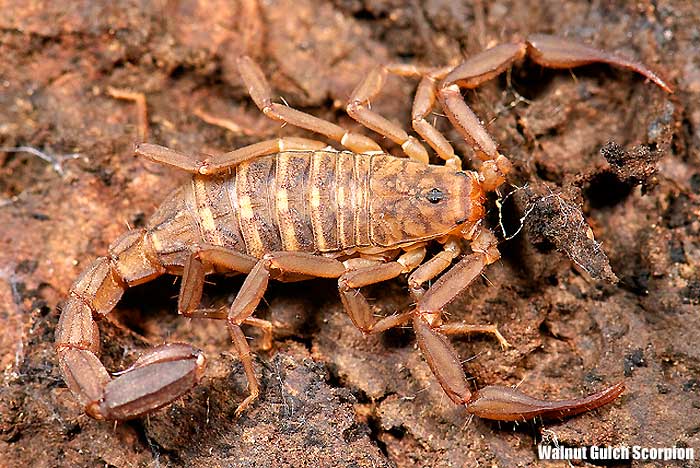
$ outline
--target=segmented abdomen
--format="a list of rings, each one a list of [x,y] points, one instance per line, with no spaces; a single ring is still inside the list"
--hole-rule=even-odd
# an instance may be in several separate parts
[[[185,200],[198,224],[203,242],[229,247],[256,257],[272,251],[335,252],[370,245],[368,199],[371,156],[342,152],[313,151],[309,152],[285,152],[239,164],[230,175],[215,177],[195,177],[184,192]]]

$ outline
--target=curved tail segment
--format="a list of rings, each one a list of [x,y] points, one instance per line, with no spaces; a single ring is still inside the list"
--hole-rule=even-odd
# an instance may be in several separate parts
[[[165,269],[159,261],[145,230],[134,230],[123,235],[109,247],[109,257],[100,257],[90,264],[71,288],[69,299],[63,309],[56,332],[56,348],[60,368],[69,389],[85,408],[86,413],[97,419],[114,420],[124,420],[139,416],[169,403],[181,396],[197,384],[202,377],[206,362],[203,354],[189,345],[177,343],[158,346],[146,352],[129,368],[113,380],[98,358],[100,346],[99,331],[95,320],[109,313],[116,305],[126,288],[148,281],[164,273]]]
[[[511,387],[495,386],[489,386],[479,389],[466,404],[467,411],[482,418],[505,421],[522,421],[540,417],[544,419],[558,419],[572,416],[598,408],[615,400],[625,389],[625,385],[621,382],[589,396],[571,400],[551,401],[542,400],[531,397]]]

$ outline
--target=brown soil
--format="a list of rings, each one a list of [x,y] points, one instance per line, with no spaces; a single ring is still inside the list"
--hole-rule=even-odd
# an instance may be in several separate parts
[[[473,2],[385,0],[273,0],[138,2],[30,2],[0,1],[0,353],[0,466],[261,466],[409,467],[414,466],[566,466],[537,461],[536,442],[556,439],[562,445],[611,444],[700,447],[700,60],[700,14],[694,2],[514,1]],[[52,344],[61,304],[78,273],[128,226],[140,226],[163,197],[188,176],[132,157],[139,127],[134,104],[108,96],[109,86],[146,93],[151,141],[184,151],[220,152],[282,134],[304,134],[266,120],[248,99],[237,75],[234,58],[245,52],[259,60],[277,93],[293,106],[355,128],[341,108],[355,84],[374,64],[397,61],[440,66],[497,43],[522,38],[535,31],[567,36],[638,59],[663,72],[678,86],[672,97],[632,73],[600,65],[556,73],[527,62],[465,97],[515,164],[510,196],[503,201],[502,224],[510,236],[526,213],[524,229],[502,245],[503,259],[447,309],[452,320],[497,324],[514,347],[503,352],[489,336],[454,340],[474,387],[517,384],[528,393],[553,399],[575,397],[624,379],[628,389],[614,404],[569,420],[512,425],[473,419],[446,399],[416,347],[410,329],[364,339],[344,315],[333,282],[316,281],[272,286],[259,315],[271,317],[277,328],[275,351],[256,356],[264,394],[239,420],[232,414],[245,395],[245,379],[222,324],[176,317],[172,277],[133,289],[102,327],[103,362],[113,371],[124,367],[147,346],[167,340],[188,340],[206,351],[211,363],[202,384],[180,401],[146,418],[114,426],[84,416],[60,377]],[[415,82],[394,78],[372,108],[407,125]],[[367,291],[384,314],[407,306],[406,281],[393,281]],[[239,288],[241,279],[216,278],[206,300],[223,305]],[[200,111],[236,122],[244,131],[234,132],[203,122]],[[8,151],[22,146],[41,150],[52,162],[26,152]],[[453,132],[447,131],[463,155],[471,153]],[[493,199],[489,221],[498,228],[499,214]],[[597,242],[588,239],[588,222]]]

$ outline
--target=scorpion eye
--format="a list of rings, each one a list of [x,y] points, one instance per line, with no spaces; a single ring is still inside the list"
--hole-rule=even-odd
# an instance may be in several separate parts
[[[439,202],[444,198],[444,194],[443,193],[440,189],[436,188],[433,188],[427,192],[426,197],[428,201],[434,204],[438,203]]]

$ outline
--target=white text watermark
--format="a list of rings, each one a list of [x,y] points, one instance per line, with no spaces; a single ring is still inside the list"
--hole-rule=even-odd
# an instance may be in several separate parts
[[[694,448],[681,447],[662,447],[628,446],[623,445],[619,446],[585,446],[577,447],[542,445],[538,445],[538,455],[541,460],[633,460],[648,461],[659,460],[663,461],[682,460],[695,460],[695,452]]]

